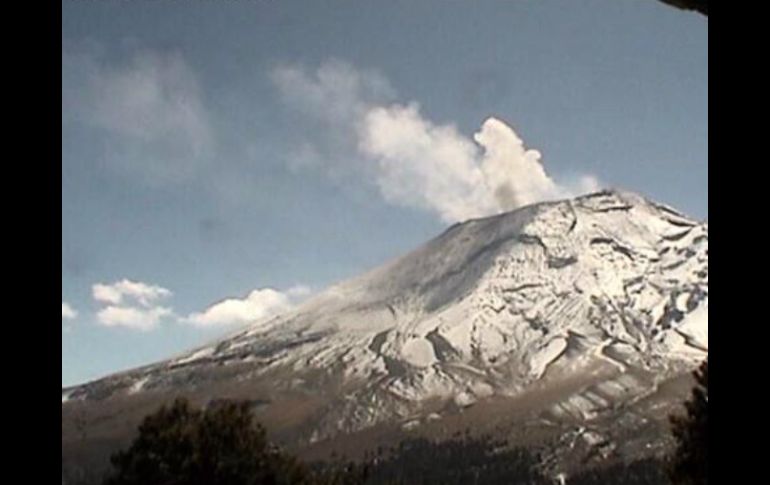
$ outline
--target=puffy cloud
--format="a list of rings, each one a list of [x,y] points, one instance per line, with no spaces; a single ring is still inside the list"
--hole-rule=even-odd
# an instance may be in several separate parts
[[[115,306],[111,305],[104,308],[97,313],[98,320],[102,325],[110,327],[124,327],[144,331],[148,331],[156,328],[164,317],[168,317],[173,315],[173,311],[169,308],[160,306],[147,308],[127,306]]]
[[[78,314],[77,311],[72,308],[68,303],[64,302],[62,302],[62,320],[71,320],[76,318]]]
[[[211,327],[250,324],[288,310],[313,292],[308,286],[299,284],[282,291],[270,288],[259,289],[252,291],[244,298],[228,298],[213,304],[201,312],[193,313],[185,317],[178,315],[171,306],[160,304],[172,296],[172,292],[160,286],[124,279],[110,284],[99,283],[92,285],[92,295],[95,301],[103,307],[96,313],[98,324],[110,327],[122,327],[144,331],[153,330],[165,320],[171,320],[199,327]],[[63,316],[65,311],[63,303]]]
[[[325,141],[300,141],[300,150],[288,163],[295,169],[322,165],[334,173],[346,168],[373,180],[384,199],[393,204],[430,211],[445,221],[453,222],[495,214],[540,201],[572,196],[597,189],[599,185],[595,177],[583,176],[573,183],[557,184],[547,173],[537,150],[527,149],[513,128],[497,118],[488,118],[472,138],[463,135],[452,124],[437,124],[423,116],[417,103],[401,104],[391,102],[395,94],[385,78],[371,71],[360,71],[347,64],[336,61],[324,64],[313,74],[297,67],[277,69],[272,76],[287,102],[301,111],[313,122],[322,123]],[[355,140],[352,144],[334,142],[330,151],[327,140]]]
[[[105,306],[97,312],[97,321],[104,326],[113,327],[123,327],[145,331],[151,330],[157,327],[164,318],[174,316],[171,308],[159,305],[159,301],[168,298],[172,295],[171,290],[158,286],[124,279],[111,284],[98,283],[92,286],[92,295],[95,301]]]
[[[92,296],[98,303],[119,304],[127,300],[133,300],[143,306],[148,306],[157,300],[169,297],[172,295],[171,291],[162,287],[133,281],[126,279],[110,284],[104,284],[98,283],[92,286]]]
[[[285,311],[293,307],[293,303],[289,294],[304,293],[304,288],[296,288],[285,293],[269,288],[253,290],[244,299],[229,298],[212,305],[202,312],[189,315],[185,320],[194,325],[203,327],[224,326],[252,323],[265,318]]]

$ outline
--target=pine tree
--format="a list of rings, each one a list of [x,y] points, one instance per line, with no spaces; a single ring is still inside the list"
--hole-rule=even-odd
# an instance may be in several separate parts
[[[671,418],[673,434],[677,441],[677,447],[670,468],[670,478],[675,485],[707,485],[708,462],[708,358],[694,373],[696,383],[689,401],[685,402],[686,416],[675,416]]]
[[[254,420],[248,403],[227,402],[202,410],[194,408],[186,400],[178,399],[169,407],[163,406],[155,413],[146,417],[140,426],[138,436],[128,449],[117,453],[110,459],[116,472],[105,481],[105,485],[297,485],[309,483],[305,468],[291,457],[279,452],[268,442],[264,428]]]

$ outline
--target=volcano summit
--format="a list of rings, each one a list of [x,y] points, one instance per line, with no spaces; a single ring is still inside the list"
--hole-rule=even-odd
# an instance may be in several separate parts
[[[173,396],[184,395],[203,404],[225,398],[251,399],[259,418],[277,439],[311,457],[336,449],[351,452],[410,433],[443,436],[461,429],[500,433],[524,443],[551,443],[552,455],[565,466],[577,459],[649,453],[666,448],[666,415],[688,395],[688,374],[708,352],[708,225],[689,218],[668,207],[628,192],[605,191],[568,200],[535,204],[507,213],[457,224],[418,249],[386,265],[330,288],[288,313],[257,322],[234,335],[172,359],[62,390],[63,461],[103,460],[106,453],[128,442],[140,418]]]

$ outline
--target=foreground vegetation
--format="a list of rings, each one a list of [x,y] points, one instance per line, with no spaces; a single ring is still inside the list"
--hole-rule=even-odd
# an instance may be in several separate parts
[[[65,484],[137,485],[432,485],[501,484],[542,485],[559,483],[558,479],[543,472],[540,457],[528,449],[511,447],[505,442],[488,437],[474,438],[466,434],[441,443],[418,439],[408,440],[391,449],[380,449],[361,463],[342,462],[305,464],[270,443],[264,428],[255,420],[248,403],[224,401],[204,409],[195,408],[187,401],[180,399],[145,418],[140,426],[138,435],[130,447],[113,455],[111,460],[113,468],[107,477],[75,480],[62,477]],[[677,441],[676,451],[669,460],[648,459],[590,470],[566,478],[565,483],[572,485],[707,485],[708,419],[708,361],[695,372],[696,382],[691,398],[685,403],[686,414],[672,417],[672,432]]]
[[[541,458],[527,449],[509,447],[506,442],[488,437],[475,438],[468,435],[458,435],[448,441],[436,442],[425,439],[406,440],[391,449],[381,449],[360,463],[339,461],[306,465],[268,443],[264,429],[253,420],[248,405],[240,403],[223,403],[213,409],[203,410],[194,409],[185,400],[177,400],[174,404],[148,417],[141,426],[139,435],[130,448],[114,455],[112,459],[114,471],[102,484],[109,485],[384,485],[466,485],[473,484],[496,485],[551,485],[555,480],[540,469]],[[644,460],[569,477],[569,484],[586,485],[624,484],[631,485],[663,485],[668,483],[663,464],[655,460]]]

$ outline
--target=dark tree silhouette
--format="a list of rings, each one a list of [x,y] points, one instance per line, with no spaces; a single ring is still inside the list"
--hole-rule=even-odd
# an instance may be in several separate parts
[[[164,406],[155,413],[146,417],[140,426],[138,436],[127,450],[116,453],[111,459],[115,472],[104,481],[106,485],[295,485],[308,483],[308,477],[303,467],[292,458],[279,452],[268,443],[264,428],[254,420],[248,403],[224,402],[204,410],[195,409],[186,400],[178,399],[169,407]]]
[[[180,399],[146,417],[140,426],[138,435],[129,448],[112,456],[114,473],[105,480],[104,485],[458,485],[474,484],[495,485],[553,485],[553,479],[542,474],[537,450],[509,447],[506,441],[486,436],[473,438],[468,433],[440,442],[419,438],[406,440],[388,450],[380,448],[361,463],[339,461],[317,463],[308,467],[270,445],[264,429],[254,421],[249,404],[225,401],[201,410]],[[666,482],[656,461],[647,460],[584,473],[569,479],[577,485],[601,485],[619,483],[630,485],[660,485]]]
[[[708,358],[694,374],[696,381],[690,400],[685,403],[686,415],[682,416],[675,416],[671,418],[673,433],[677,441],[677,447],[670,468],[670,475],[672,482],[676,485],[707,485],[708,456]]]

